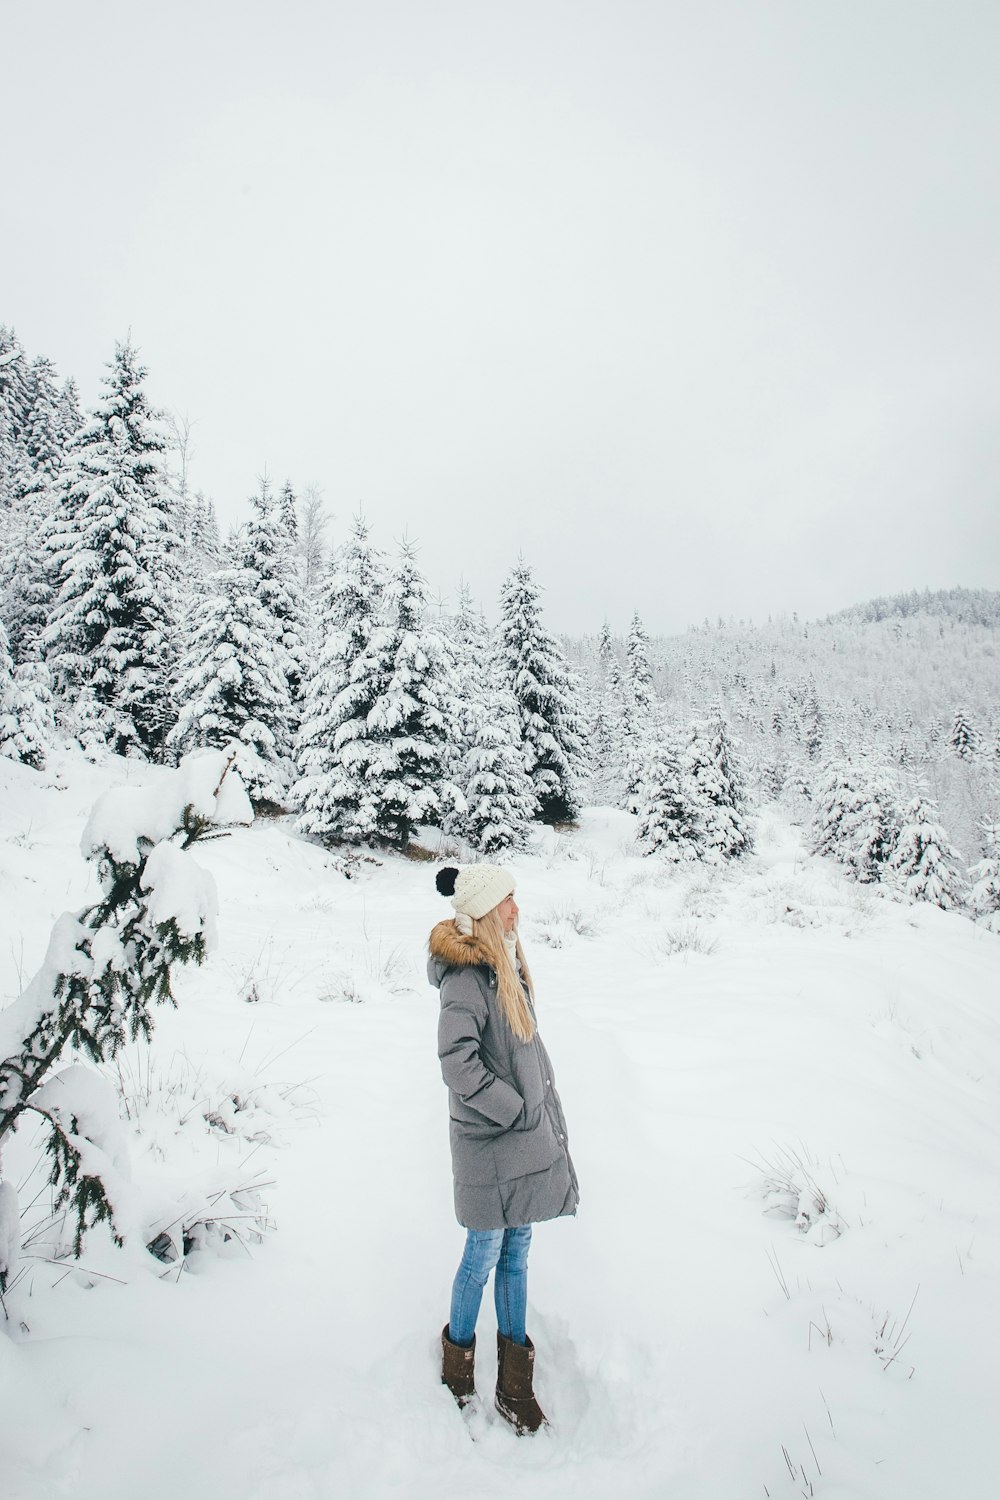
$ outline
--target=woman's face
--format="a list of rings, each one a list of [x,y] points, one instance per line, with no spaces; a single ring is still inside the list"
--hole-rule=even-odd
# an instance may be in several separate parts
[[[515,929],[519,912],[512,892],[511,894],[498,904],[496,909],[505,933],[512,933]]]

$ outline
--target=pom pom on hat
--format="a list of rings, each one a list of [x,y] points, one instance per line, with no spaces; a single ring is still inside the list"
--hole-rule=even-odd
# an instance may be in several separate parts
[[[438,871],[436,878],[436,887],[440,894],[447,897],[453,896],[455,890],[456,882],[460,872],[457,867],[445,867]]]

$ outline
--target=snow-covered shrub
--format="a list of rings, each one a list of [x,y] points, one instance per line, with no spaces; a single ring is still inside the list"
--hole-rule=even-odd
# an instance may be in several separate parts
[[[657,937],[653,946],[659,955],[669,957],[679,954],[695,953],[706,957],[714,954],[718,948],[718,940],[697,920],[679,922],[663,930]]]
[[[326,969],[319,981],[318,997],[321,1001],[360,1004],[372,1001],[378,1002],[412,992],[414,987],[414,973],[407,949],[399,944],[385,949],[380,940],[365,943],[358,953],[341,952],[338,962]]]
[[[531,922],[533,936],[544,945],[559,949],[575,938],[594,938],[601,930],[601,923],[599,919],[580,906],[558,906],[538,912]]]
[[[821,1247],[839,1238],[845,1226],[832,1204],[828,1193],[817,1178],[818,1165],[804,1149],[775,1147],[769,1156],[751,1164],[761,1174],[757,1189],[763,1201],[763,1214],[793,1221],[800,1234],[812,1244]]]
[[[244,789],[223,755],[206,751],[186,758],[178,769],[152,787],[122,787],[106,793],[95,804],[83,834],[82,850],[97,866],[103,895],[95,905],[56,922],[43,966],[19,998],[0,1015],[0,1148],[29,1111],[47,1122],[46,1149],[57,1207],[67,1207],[76,1215],[75,1250],[78,1255],[85,1231],[104,1220],[119,1240],[133,1215],[127,1152],[116,1094],[107,1079],[78,1060],[83,1055],[98,1063],[113,1058],[126,1041],[151,1037],[154,1004],[174,1003],[170,974],[174,962],[202,962],[215,936],[215,884],[187,853],[188,846],[219,823],[249,822],[252,816]]]
[[[158,1215],[144,1225],[145,1246],[154,1257],[167,1264],[185,1261],[193,1251],[213,1249],[223,1251],[228,1247],[246,1250],[248,1244],[259,1244],[272,1225],[260,1191],[270,1185],[265,1173],[242,1171],[237,1168],[214,1168],[200,1174],[163,1205]]]

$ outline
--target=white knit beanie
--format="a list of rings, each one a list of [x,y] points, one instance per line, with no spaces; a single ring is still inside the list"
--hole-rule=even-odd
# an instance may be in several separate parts
[[[485,864],[475,864],[458,870],[451,866],[438,872],[436,880],[438,890],[443,894],[452,896],[452,904],[456,912],[478,920],[514,892],[516,882],[513,873],[507,868]]]

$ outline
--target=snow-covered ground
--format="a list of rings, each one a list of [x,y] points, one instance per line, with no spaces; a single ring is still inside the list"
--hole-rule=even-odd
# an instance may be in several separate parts
[[[0,1336],[0,1489],[5,1499],[296,1500],[340,1496],[521,1496],[735,1500],[735,1496],[970,1497],[992,1489],[1000,1310],[1000,938],[933,907],[905,905],[842,880],[834,866],[804,857],[798,834],[776,807],[760,818],[757,855],[728,870],[675,870],[635,854],[628,815],[592,809],[574,834],[539,833],[536,850],[515,860],[524,943],[536,977],[543,1034],[556,1065],[583,1196],[579,1217],[537,1227],[531,1257],[528,1328],[538,1348],[536,1387],[553,1427],[535,1440],[516,1439],[486,1405],[469,1429],[438,1380],[439,1336],[463,1236],[452,1215],[445,1098],[435,1054],[436,1000],[422,973],[426,933],[449,909],[433,889],[434,864],[392,857],[351,865],[293,836],[287,821],[265,822],[194,850],[219,883],[220,947],[206,967],[178,974],[179,1010],[161,1013],[153,1046],[122,1058],[136,1184],[160,1195],[210,1183],[258,1186],[276,1228],[246,1254],[237,1241],[193,1254],[181,1275],[131,1243],[121,1252],[95,1232],[76,1271],[34,1241]],[[77,846],[91,804],[106,786],[164,773],[115,760],[102,769],[67,761],[41,775],[0,760],[0,1004],[8,1004],[41,961],[53,917],[94,891]],[[479,1389],[491,1392],[494,1316],[487,1296],[480,1323]]]

